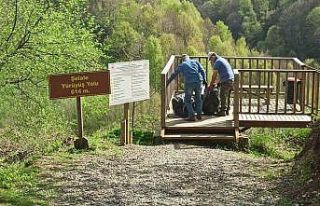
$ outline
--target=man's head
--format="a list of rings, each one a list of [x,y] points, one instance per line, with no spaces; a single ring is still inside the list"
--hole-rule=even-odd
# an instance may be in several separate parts
[[[215,62],[217,58],[217,54],[214,52],[209,52],[208,55],[208,60],[214,62]]]
[[[189,56],[186,54],[182,54],[181,57],[182,61],[185,61],[189,59]]]

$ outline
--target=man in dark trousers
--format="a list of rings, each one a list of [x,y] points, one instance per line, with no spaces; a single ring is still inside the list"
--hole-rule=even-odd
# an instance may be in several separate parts
[[[199,62],[195,60],[191,60],[187,54],[183,54],[182,57],[182,63],[178,65],[178,66],[174,73],[169,77],[168,81],[168,85],[172,80],[176,78],[179,73],[182,73],[184,78],[185,103],[188,113],[188,117],[184,120],[191,121],[195,121],[196,119],[201,120],[202,106],[202,100],[201,95],[202,83],[206,81],[206,77],[205,72],[202,66]],[[192,106],[192,102],[191,98],[194,91],[195,92],[196,114],[197,114],[195,117],[195,112]]]
[[[216,114],[219,116],[226,116],[230,108],[228,108],[227,101],[230,102],[229,95],[232,89],[233,89],[234,79],[234,75],[233,70],[231,66],[227,60],[221,57],[214,52],[209,52],[208,54],[208,58],[212,66],[213,70],[212,78],[209,86],[209,90],[210,90],[219,82],[220,86],[221,86],[220,93],[220,100],[221,104],[220,111]],[[220,81],[216,82],[217,76],[218,74],[219,76],[219,80]]]

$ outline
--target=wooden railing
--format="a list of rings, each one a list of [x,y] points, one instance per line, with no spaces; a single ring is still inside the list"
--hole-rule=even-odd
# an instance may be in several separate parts
[[[234,83],[234,101],[233,106],[234,122],[234,126],[237,128],[239,128],[239,111],[240,107],[239,96],[239,72],[236,68],[234,71],[234,78],[235,76]]]
[[[234,85],[239,87],[239,113],[256,114],[303,114],[314,115],[318,114],[319,108],[319,73],[316,69],[306,65],[296,58],[264,57],[226,57],[232,66],[234,68],[239,70],[239,83]]]
[[[170,75],[173,73],[176,66],[176,57],[173,55],[172,55],[161,73],[161,127],[163,128],[165,125],[165,119],[167,115],[167,111],[169,106],[170,101],[174,92],[175,92],[176,85],[178,86],[177,81],[178,83],[178,79],[173,80],[170,84],[167,85],[167,81]]]
[[[241,113],[252,114],[301,114],[314,115],[318,114],[320,101],[319,92],[320,73],[316,69],[306,65],[297,58],[273,57],[224,57],[228,60],[235,72],[235,86],[233,94],[234,112],[234,116],[235,124],[237,124],[237,119]],[[181,82],[179,77],[168,84],[167,80],[177,67],[181,60],[180,56],[171,56],[167,64],[161,73],[161,95],[162,100],[161,111],[161,126],[165,128],[165,119],[171,99],[173,94],[181,88]],[[199,61],[204,67],[209,81],[211,77],[208,77],[209,63],[206,56],[195,56],[190,57]]]
[[[299,114],[316,114],[318,110],[319,100],[319,73],[315,70],[287,70],[279,69],[275,70],[267,69],[263,70],[259,69],[244,69],[239,70],[240,76],[239,85],[239,101],[240,113],[251,113],[284,114],[288,113]],[[263,102],[265,107],[263,111],[261,109]],[[255,103],[255,107],[251,106]]]

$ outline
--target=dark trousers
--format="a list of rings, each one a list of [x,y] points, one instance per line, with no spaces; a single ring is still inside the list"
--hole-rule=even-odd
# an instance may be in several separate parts
[[[197,115],[201,115],[202,109],[202,105],[201,90],[202,82],[196,82],[192,83],[186,83],[185,86],[185,104],[187,108],[188,112],[188,117],[191,117],[195,115],[192,105],[191,96],[192,98],[193,90],[195,93],[195,97],[196,109]]]
[[[224,82],[221,82],[220,84],[221,88],[220,89],[220,98],[221,106],[220,110],[225,111],[227,111],[231,108],[227,108],[230,106],[230,94],[233,88],[234,82],[232,80],[228,80]]]

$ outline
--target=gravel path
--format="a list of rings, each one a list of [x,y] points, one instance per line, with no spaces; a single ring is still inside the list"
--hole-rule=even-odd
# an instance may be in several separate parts
[[[194,145],[176,144],[155,146],[139,146],[135,145],[124,147],[124,154],[118,157],[110,157],[86,155],[67,164],[55,164],[49,157],[39,163],[47,170],[42,175],[45,182],[51,182],[60,194],[54,201],[53,205],[238,205],[276,205],[279,200],[279,195],[275,189],[275,180],[269,180],[260,175],[275,168],[284,163],[269,159],[253,157],[239,152],[227,151]]]

